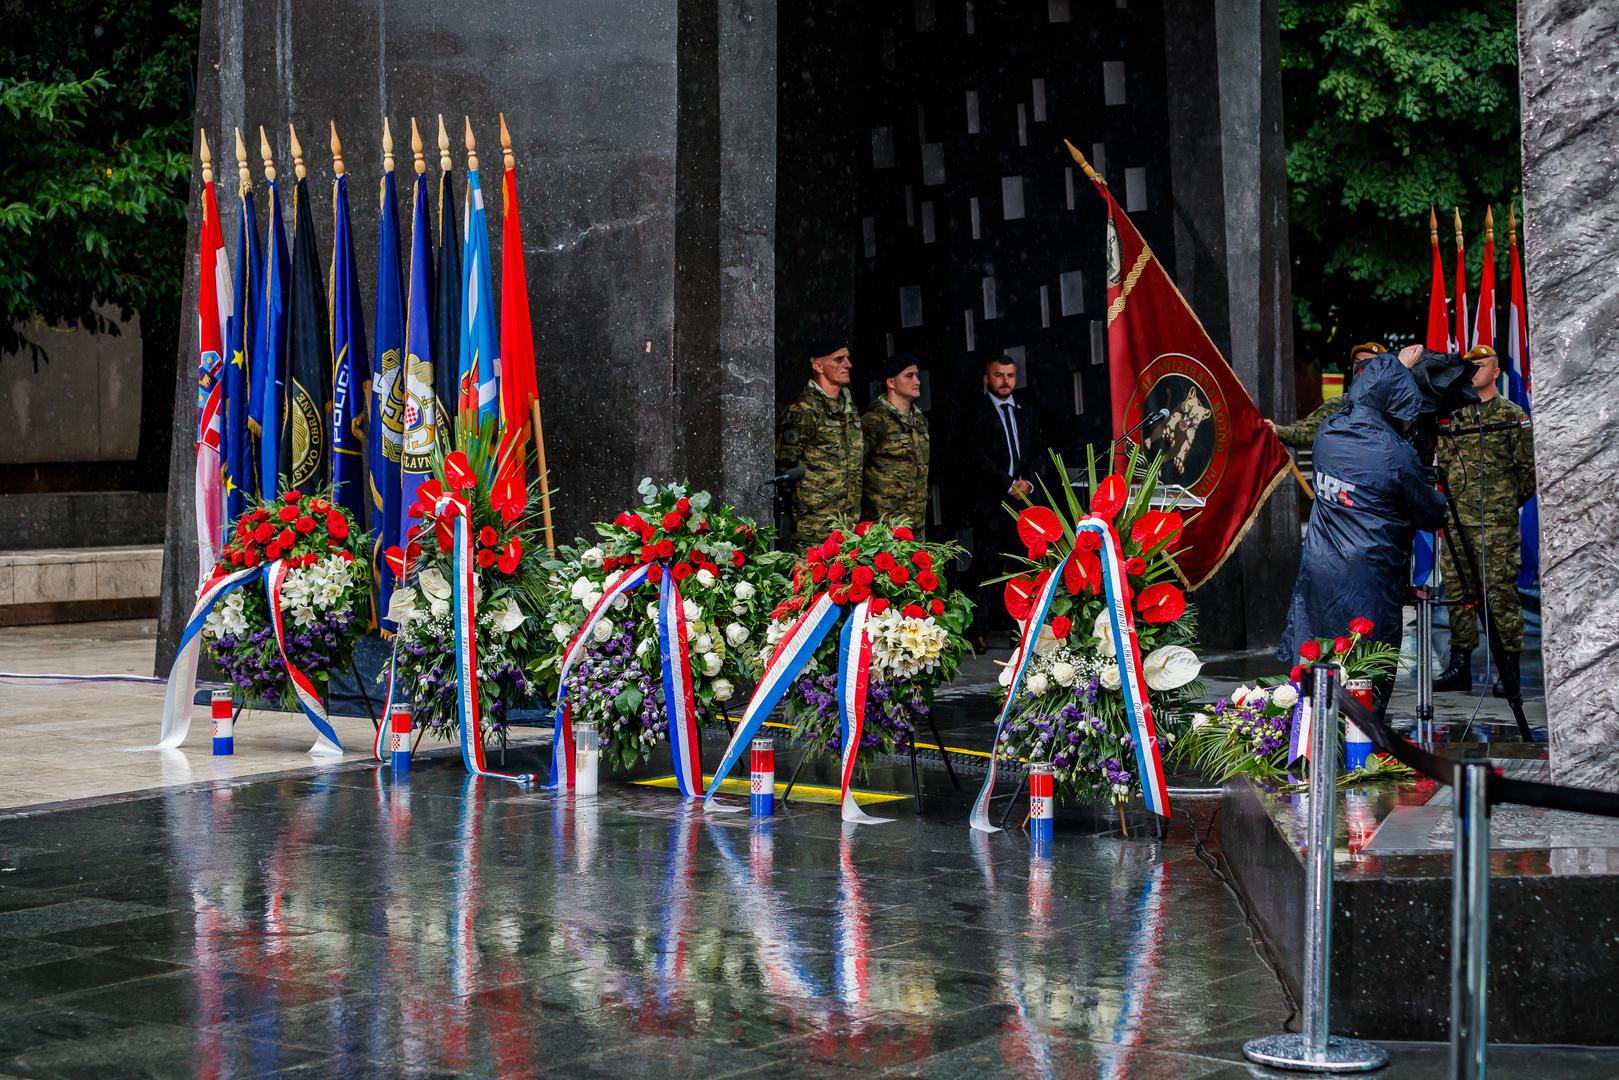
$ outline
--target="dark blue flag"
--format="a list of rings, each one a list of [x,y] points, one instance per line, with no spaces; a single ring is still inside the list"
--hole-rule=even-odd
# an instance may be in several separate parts
[[[333,361],[331,435],[331,470],[336,502],[351,512],[357,522],[363,526],[368,499],[366,436],[371,378],[371,368],[363,325],[357,264],[354,258],[346,175],[339,174],[334,181],[334,235],[331,273],[332,351]]]
[[[408,537],[410,527],[409,512],[421,484],[432,476],[436,437],[434,358],[432,352],[430,311],[432,254],[426,175],[418,174],[415,180],[413,208],[412,245],[406,331],[407,370],[405,424],[402,467],[401,532]]]
[[[262,260],[257,243],[256,215],[251,190],[244,187],[239,196],[239,224],[234,281],[238,284],[233,300],[233,310],[227,325],[225,384],[226,409],[223,463],[227,523],[235,521],[247,507],[248,496],[258,493],[259,478],[256,470],[256,446],[248,428],[251,375],[250,354],[253,350],[255,325],[252,321],[263,286]]]
[[[401,468],[406,404],[403,356],[404,332],[396,186],[390,155],[380,186],[376,300],[374,334],[377,359],[370,404],[370,442],[372,522],[375,533],[373,572],[378,584],[379,612],[386,614],[396,580],[383,555],[390,547],[401,546]],[[393,629],[393,623],[383,620],[384,629]]]
[[[286,322],[286,355],[283,391],[285,404],[278,463],[292,490],[317,491],[331,482],[328,451],[332,384],[332,348],[322,270],[318,253],[307,181],[300,177],[294,187],[295,215]]]
[[[255,348],[251,362],[252,383],[249,400],[250,420],[258,440],[258,457],[261,497],[274,500],[280,493],[278,457],[283,413],[283,390],[286,331],[285,288],[289,265],[277,184],[273,177],[268,180],[268,220],[264,260],[262,297],[253,319]],[[268,146],[261,127],[261,143],[268,158]]]
[[[452,171],[441,168],[438,199],[439,222],[432,339],[434,354],[440,360],[435,365],[435,387],[438,407],[437,416],[440,436],[449,445],[454,445],[453,417],[457,407],[459,394],[457,367],[446,359],[458,355],[460,344],[462,284],[460,239],[457,225]],[[447,155],[440,162],[448,161]]]

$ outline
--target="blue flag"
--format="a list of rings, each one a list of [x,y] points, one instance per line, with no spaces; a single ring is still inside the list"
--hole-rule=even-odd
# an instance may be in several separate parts
[[[378,612],[386,615],[394,586],[394,576],[383,555],[390,547],[401,546],[401,466],[406,412],[403,308],[398,233],[397,197],[394,172],[390,169],[383,174],[378,234],[376,302],[374,332],[377,361],[370,399],[370,492],[375,543],[373,554],[373,575],[378,584]],[[393,624],[383,619],[383,628],[393,630]]]
[[[264,262],[262,300],[253,321],[255,347],[250,368],[253,380],[249,401],[251,421],[258,439],[259,487],[262,499],[275,499],[280,493],[278,462],[284,404],[283,399],[286,326],[285,284],[290,272],[290,259],[287,249],[276,182],[272,180],[268,182],[269,192],[267,234]]]
[[[366,440],[371,371],[363,324],[357,266],[353,249],[346,175],[338,175],[334,182],[334,230],[331,283],[333,377],[331,467],[335,501],[352,513],[357,523],[363,526],[368,498]]]
[[[428,195],[425,175],[417,174],[415,182],[413,207],[412,244],[406,330],[407,375],[404,437],[402,458],[401,533],[408,537],[411,524],[409,512],[421,484],[431,477],[436,440],[436,425],[430,307],[432,292],[432,246],[428,213]]]
[[[492,302],[492,293],[486,218],[478,170],[471,169],[467,177],[466,230],[463,251],[463,280],[459,370],[460,400],[458,411],[458,432],[465,426],[481,427],[487,422],[499,422],[498,371],[498,338]]]
[[[256,239],[257,228],[253,197],[245,190],[239,197],[240,212],[234,280],[239,284],[233,299],[233,311],[227,323],[225,385],[226,409],[224,432],[223,462],[227,525],[236,520],[246,508],[249,495],[258,492],[255,446],[248,427],[251,374],[249,355],[253,348],[253,325],[251,318],[263,286],[262,262]]]

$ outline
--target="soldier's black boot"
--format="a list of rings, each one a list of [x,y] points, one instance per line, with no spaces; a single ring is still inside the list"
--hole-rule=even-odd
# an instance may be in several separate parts
[[[1434,691],[1451,691],[1470,692],[1472,688],[1472,655],[1470,651],[1451,645],[1449,664],[1435,679],[1433,686]]]
[[[1503,698],[1507,696],[1507,688],[1509,684],[1517,688],[1520,695],[1522,694],[1520,666],[1520,653],[1514,652],[1505,652],[1502,656],[1500,677],[1496,680],[1492,688],[1493,697]]]

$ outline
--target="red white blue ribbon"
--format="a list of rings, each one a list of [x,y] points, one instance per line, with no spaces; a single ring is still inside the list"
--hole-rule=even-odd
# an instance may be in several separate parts
[[[1098,553],[1103,573],[1104,601],[1114,642],[1123,698],[1137,761],[1137,771],[1147,809],[1164,816],[1169,816],[1166,784],[1142,667],[1118,537],[1107,520],[1092,516],[1077,522],[1075,532],[1097,532],[1102,542]],[[1072,550],[1046,578],[1022,624],[1019,645],[1012,659],[1013,675],[997,726],[994,743],[998,755],[1001,738],[1033,654],[1040,630],[1045,624],[1058,586],[1062,583],[1067,562],[1075,555]],[[991,755],[984,784],[974,802],[970,818],[971,828],[986,832],[1000,831],[989,821],[989,808],[996,777],[997,756]]]
[[[840,615],[840,608],[824,590],[788,628],[765,665],[757,686],[710,782],[704,798],[704,808],[736,812],[746,807],[715,806],[713,800],[722,782],[735,767],[757,731],[807,664]]]
[[[183,631],[178,650],[169,675],[159,741],[151,746],[129,748],[136,751],[175,749],[183,743],[191,722],[202,631],[215,606],[232,592],[250,584],[261,576],[263,567],[252,567],[212,578],[202,587],[193,611]]]
[[[399,645],[399,634],[395,632],[393,646],[391,651],[387,675],[384,710],[382,714],[383,720],[378,724],[373,741],[373,756],[375,760],[386,763],[384,747],[389,729],[389,718],[392,716],[396,690],[396,670]]]
[[[271,619],[276,641],[288,678],[300,707],[317,731],[317,740],[309,752],[342,754],[343,750],[336,734],[329,722],[325,707],[310,677],[293,664],[286,650],[283,607],[281,597],[281,590],[290,568],[285,559],[277,559],[268,565],[265,581]]]
[[[1311,754],[1310,748],[1313,720],[1313,711],[1310,697],[1303,695],[1295,705],[1287,764],[1291,764],[1301,758],[1309,761]]]
[[[872,645],[867,629],[870,601],[862,601],[853,607],[843,626],[839,652],[838,688],[841,753],[841,820],[860,824],[883,823],[892,819],[878,818],[862,812],[850,791],[851,782],[860,747],[866,706]]]
[[[523,783],[533,782],[533,774],[508,774],[487,769],[483,742],[476,656],[476,608],[474,600],[475,566],[471,549],[470,508],[465,501],[445,495],[437,501],[435,515],[453,514],[454,519],[452,545],[452,621],[454,636],[457,683],[457,709],[463,762],[469,774]]]
[[[662,660],[662,675],[668,736],[672,754],[678,790],[684,798],[696,798],[702,794],[702,777],[696,715],[696,705],[683,601],[673,574],[667,567],[661,567],[657,630]]]
[[[592,607],[564,653],[559,672],[557,690],[554,697],[554,730],[549,788],[571,788],[574,748],[566,695],[567,680],[574,666],[587,650],[594,629],[606,615],[617,598],[628,593],[647,581],[654,568],[652,564],[642,564],[621,572],[607,582],[600,598]]]

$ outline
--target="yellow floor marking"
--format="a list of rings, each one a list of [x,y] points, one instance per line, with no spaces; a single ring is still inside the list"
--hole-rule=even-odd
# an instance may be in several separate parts
[[[800,783],[793,788],[792,801],[833,805],[838,805],[841,799],[840,788]],[[909,795],[880,792],[853,791],[857,804],[866,805],[908,799]],[[728,778],[721,783],[720,792],[727,794],[749,796],[751,792],[750,781],[736,778]],[[636,785],[672,789],[677,788],[677,781],[673,775],[634,781]],[[786,790],[786,784],[778,782],[775,786],[776,798],[781,800]],[[713,776],[706,775],[703,779],[705,791]]]

